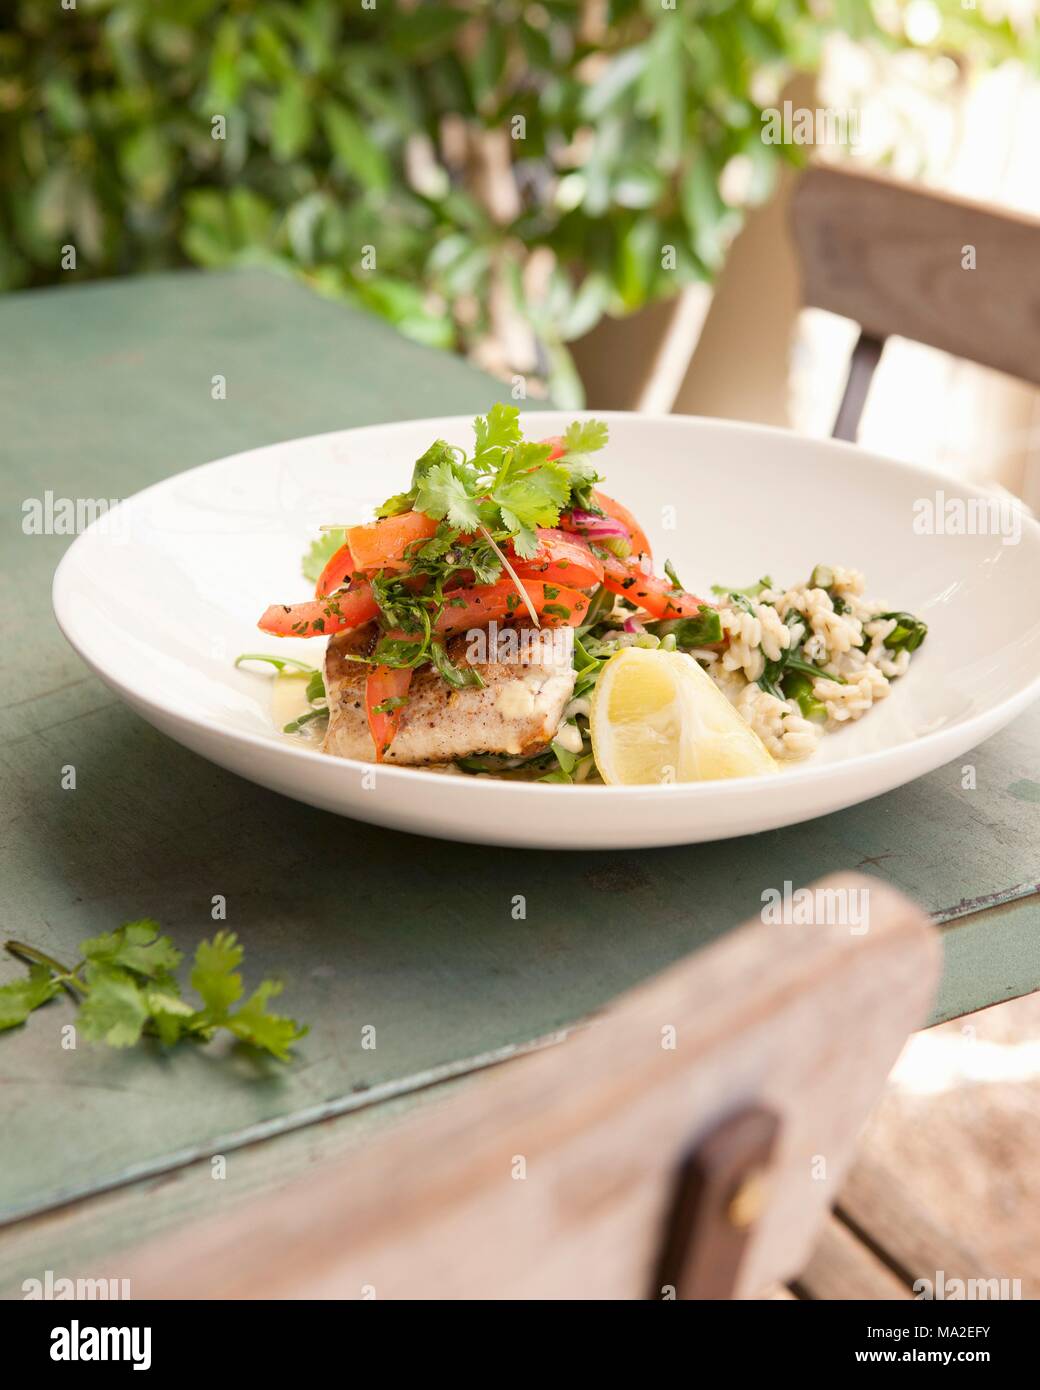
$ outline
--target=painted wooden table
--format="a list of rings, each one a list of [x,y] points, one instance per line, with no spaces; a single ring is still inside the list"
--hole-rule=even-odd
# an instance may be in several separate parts
[[[251,272],[205,276],[189,273],[19,295],[0,300],[0,435],[4,653],[0,690],[0,873],[4,887],[4,931],[63,957],[82,939],[137,916],[156,916],[186,951],[211,932],[210,899],[220,893],[247,949],[247,986],[263,972],[286,980],[285,1009],[312,1025],[294,1066],[260,1068],[222,1050],[63,1049],[59,1038],[73,1006],[60,1000],[0,1041],[0,1293],[16,1293],[27,1276],[102,1266],[109,1252],[235,1195],[264,1190],[364,1137],[476,1069],[562,1031],[623,989],[758,912],[763,887],[802,884],[838,868],[858,867],[889,880],[925,904],[945,930],[946,971],[934,1019],[945,1019],[1035,989],[1040,982],[1038,709],[970,755],[974,778],[954,764],[883,798],[813,823],[744,840],[628,854],[537,854],[432,842],[338,819],[243,782],[161,737],[114,698],[67,647],[50,618],[50,576],[70,538],[23,533],[23,503],[36,498],[118,498],[205,460],[277,440],[386,419],[487,409],[502,388],[454,358],[428,351],[288,280]],[[227,1156],[226,1180],[214,1182],[210,1157]],[[212,400],[211,377],[226,377],[227,399]],[[76,790],[62,790],[61,768],[76,767]],[[526,920],[512,918],[514,895],[526,895]],[[376,1027],[376,1049],[361,1045],[367,1025]],[[2,961],[0,980],[18,972]]]

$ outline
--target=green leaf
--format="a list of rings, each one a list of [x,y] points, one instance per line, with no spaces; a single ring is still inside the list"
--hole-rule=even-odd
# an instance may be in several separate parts
[[[477,502],[470,494],[465,484],[456,474],[448,463],[442,462],[433,464],[422,477],[416,492],[415,509],[437,520],[447,518],[451,525],[465,531],[476,530],[482,522]]]
[[[116,966],[155,980],[176,969],[184,956],[175,948],[169,937],[159,935],[159,925],[149,918],[137,922],[126,924],[115,931],[84,941],[80,948],[84,958],[96,965]]]
[[[381,519],[396,516],[414,509],[414,492],[410,492],[396,494],[387,499],[376,511],[376,518]]]
[[[241,1041],[268,1052],[281,1061],[290,1061],[289,1047],[308,1033],[308,1029],[289,1018],[267,1010],[268,1001],[282,992],[281,983],[265,980],[243,1005],[227,1020],[226,1027]]]
[[[568,455],[588,454],[602,449],[608,443],[609,429],[605,422],[594,419],[572,422],[563,435]]]
[[[510,531],[524,532],[524,557],[529,559],[537,547],[537,538],[529,535],[535,527],[553,527],[558,523],[560,511],[570,498],[571,482],[566,468],[547,462],[550,445],[525,442],[514,447],[495,479],[491,495],[502,511],[502,517]]]
[[[191,974],[191,984],[204,1001],[206,1014],[211,1021],[218,1023],[223,1022],[231,1005],[239,999],[243,992],[242,978],[237,969],[243,959],[243,950],[233,932],[219,931],[211,942],[200,941],[195,954],[195,961]]]
[[[475,458],[485,467],[495,467],[496,463],[488,456],[500,455],[521,441],[522,435],[519,423],[519,407],[495,403],[484,417],[478,417],[474,420],[475,446]]]
[[[337,529],[323,532],[320,537],[312,542],[302,559],[301,566],[303,577],[315,585],[327,563],[345,542],[346,531]]]
[[[484,688],[485,683],[478,671],[468,664],[458,667],[450,659],[442,642],[436,639],[430,645],[429,651],[434,666],[448,685],[457,690],[468,688]]]
[[[686,650],[707,647],[722,640],[721,618],[717,610],[707,605],[701,604],[696,617],[664,620],[646,625],[647,631],[661,638],[674,634],[678,648]]]
[[[89,991],[79,1009],[78,1026],[88,1040],[105,1042],[114,1047],[130,1047],[138,1042],[150,1014],[146,992],[128,972],[109,965],[89,964],[85,972],[85,982]]]
[[[271,148],[274,158],[283,163],[294,159],[305,150],[310,141],[313,130],[313,107],[303,82],[289,81],[281,89],[271,114]]]
[[[329,144],[337,160],[366,189],[381,193],[386,191],[390,183],[390,168],[384,152],[372,139],[348,107],[335,100],[327,100],[321,107],[321,118]]]
[[[50,1000],[58,993],[60,986],[50,970],[42,964],[33,964],[25,978],[0,986],[0,1031],[18,1026],[25,1022],[30,1013]]]
[[[146,992],[146,1000],[153,1024],[161,1042],[166,1046],[173,1046],[189,1029],[188,1022],[197,1012],[175,992],[172,983],[161,989],[151,989]]]
[[[894,651],[905,650],[912,653],[923,643],[928,631],[927,623],[907,612],[885,612],[877,615],[872,621],[895,620],[897,625],[883,643],[887,649]]]

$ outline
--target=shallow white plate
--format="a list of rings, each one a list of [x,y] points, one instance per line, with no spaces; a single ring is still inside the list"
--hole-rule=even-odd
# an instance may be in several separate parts
[[[671,557],[688,588],[704,594],[713,581],[742,587],[769,573],[778,582],[803,582],[818,561],[864,570],[869,594],[927,619],[930,634],[887,700],[852,727],[825,738],[817,755],[773,778],[641,788],[576,787],[500,782],[397,768],[372,768],[292,743],[271,721],[271,681],[231,664],[240,651],[272,650],[321,664],[323,639],[281,641],[258,633],[254,623],[269,602],[309,598],[299,559],[320,524],[362,521],[385,496],[407,486],[413,461],[436,436],[468,445],[472,421],[459,417],[361,428],[270,446],[196,468],[135,495],[77,539],[58,568],[52,593],[57,620],[69,641],[106,683],[156,727],[198,753],[252,781],[327,810],[403,830],[462,840],[533,847],[622,848],[720,839],[804,821],[873,797],[954,759],[1004,725],[1040,693],[1040,526],[1023,518],[1017,544],[997,534],[917,534],[913,523],[920,499],[984,497],[945,478],[846,446],[728,422],[595,411],[610,423],[611,439],[603,458],[607,492],[633,507],[651,538],[658,564]],[[528,423],[539,437],[561,431],[572,415],[541,412]]]

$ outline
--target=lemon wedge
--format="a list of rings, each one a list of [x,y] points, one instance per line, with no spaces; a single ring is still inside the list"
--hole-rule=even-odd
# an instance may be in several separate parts
[[[595,688],[590,717],[591,737],[596,763],[605,782],[616,785],[638,785],[698,781],[776,773],[778,767],[756,733],[749,727],[695,659],[684,653],[628,646],[617,652],[605,665]]]

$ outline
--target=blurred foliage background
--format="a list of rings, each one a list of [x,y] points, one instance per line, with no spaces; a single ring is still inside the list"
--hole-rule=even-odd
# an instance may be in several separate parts
[[[366,306],[423,342],[464,351],[492,370],[550,384],[561,404],[579,404],[581,390],[565,345],[608,313],[622,314],[718,270],[745,206],[769,195],[779,160],[799,152],[763,143],[761,114],[793,72],[815,70],[825,37],[834,30],[890,47],[915,42],[981,61],[1022,53],[1023,40],[1005,19],[952,0],[419,0],[0,0],[7,19],[0,34],[0,289],[58,282],[62,245],[76,247],[76,280],[190,265],[262,264],[301,276],[322,292]],[[942,19],[941,30],[921,25],[922,5]]]

